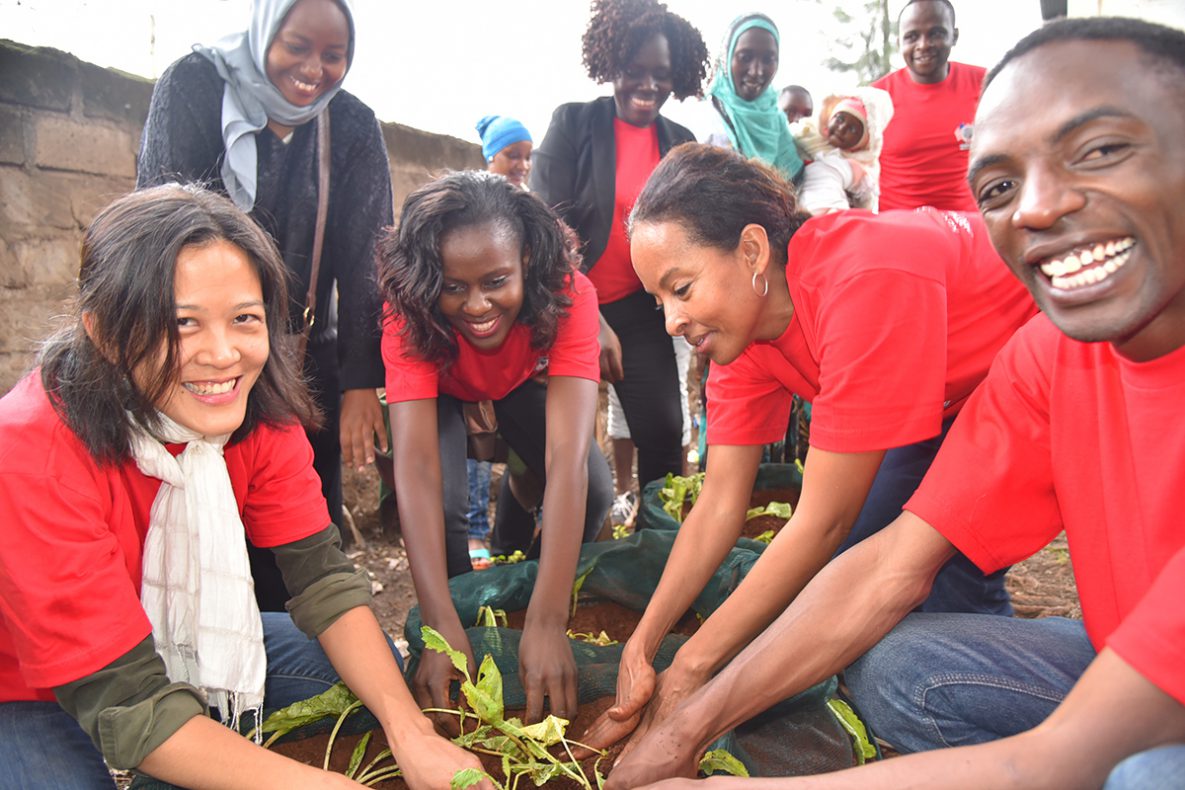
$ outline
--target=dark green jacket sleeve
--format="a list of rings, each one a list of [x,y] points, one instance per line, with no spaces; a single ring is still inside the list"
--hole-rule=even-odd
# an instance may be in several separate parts
[[[340,534],[335,526],[331,524],[323,530],[302,540],[273,548],[285,585],[293,596],[286,606],[298,628],[311,638],[316,637],[347,611],[358,606],[368,606],[372,597],[369,577],[364,570],[357,569],[340,548]]]

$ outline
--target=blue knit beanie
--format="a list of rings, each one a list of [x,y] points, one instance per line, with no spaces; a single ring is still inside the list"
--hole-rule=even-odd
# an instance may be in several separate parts
[[[477,123],[476,128],[482,140],[482,152],[486,161],[490,162],[499,151],[512,144],[523,141],[532,141],[530,134],[522,123],[512,118],[496,115],[489,115],[484,117]]]

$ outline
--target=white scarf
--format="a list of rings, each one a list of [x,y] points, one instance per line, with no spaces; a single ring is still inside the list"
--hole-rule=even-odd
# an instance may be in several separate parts
[[[243,528],[222,450],[229,436],[205,437],[161,415],[160,440],[134,424],[130,450],[141,472],[163,481],[152,506],[143,555],[142,604],[152,624],[155,647],[163,659],[170,681],[189,683],[206,691],[211,706],[219,709],[224,723],[237,730],[241,713],[253,709],[259,722],[267,670],[261,618],[255,599]],[[175,459],[161,442],[188,443],[184,451]]]

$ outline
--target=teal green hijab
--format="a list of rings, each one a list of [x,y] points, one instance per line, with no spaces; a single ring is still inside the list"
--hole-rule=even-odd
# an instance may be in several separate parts
[[[751,13],[737,18],[730,26],[715,67],[714,77],[708,93],[717,100],[727,119],[726,127],[730,141],[736,150],[748,157],[758,159],[774,166],[790,181],[802,171],[803,164],[785,118],[777,104],[777,96],[771,84],[753,101],[744,101],[736,92],[731,73],[731,66],[737,41],[743,33],[753,28],[759,28],[771,32],[780,49],[780,38],[777,28],[769,18],[761,14]]]

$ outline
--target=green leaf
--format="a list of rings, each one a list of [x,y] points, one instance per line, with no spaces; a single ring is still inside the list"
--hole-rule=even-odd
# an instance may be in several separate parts
[[[484,780],[488,779],[493,782],[493,778],[480,769],[470,768],[460,770],[455,773],[450,782],[450,790],[463,790],[478,784]]]
[[[746,513],[746,521],[762,516],[769,515],[788,520],[792,514],[792,508],[788,503],[778,502],[771,502],[766,505],[748,509]]]
[[[771,543],[775,535],[775,530],[766,530],[753,538],[755,541],[767,544]]]
[[[834,698],[828,701],[827,705],[842,726],[852,738],[854,743],[854,752],[858,764],[862,765],[867,760],[876,758],[876,749],[869,738],[866,727],[850,706],[841,699]]]
[[[579,572],[574,581],[571,596],[571,616],[574,616],[576,611],[579,593],[585,582],[596,566],[595,559],[586,568]]]
[[[424,624],[421,628],[421,634],[426,648],[445,654],[449,657],[454,666],[463,674],[466,679],[470,681],[466,657],[463,652],[453,649],[442,635],[434,629]]]
[[[470,706],[480,719],[488,723],[495,724],[503,719],[504,713],[502,676],[491,655],[485,654],[478,672],[477,684],[463,684],[463,691]]]
[[[475,626],[480,627],[509,627],[507,614],[504,609],[497,609],[484,605],[479,607],[477,619]]]
[[[345,775],[348,778],[354,778],[360,766],[374,731],[368,731],[357,743],[351,755]]]
[[[262,733],[275,733],[277,737],[298,728],[326,718],[338,716],[358,699],[343,682],[339,682],[317,696],[296,702],[269,715],[260,728]]]
[[[677,522],[681,523],[683,519],[682,507],[685,501],[689,498],[692,505],[696,502],[703,483],[704,473],[698,473],[694,475],[685,477],[668,473],[664,481],[663,487],[659,493],[659,499],[662,504],[663,510]]]
[[[554,715],[549,715],[540,722],[522,727],[521,730],[524,735],[546,746],[550,746],[560,743],[563,739],[569,721]]]
[[[749,777],[749,773],[743,763],[737,758],[726,750],[722,749],[715,749],[706,753],[699,763],[699,772],[708,776],[718,773],[724,773],[739,777]]]

